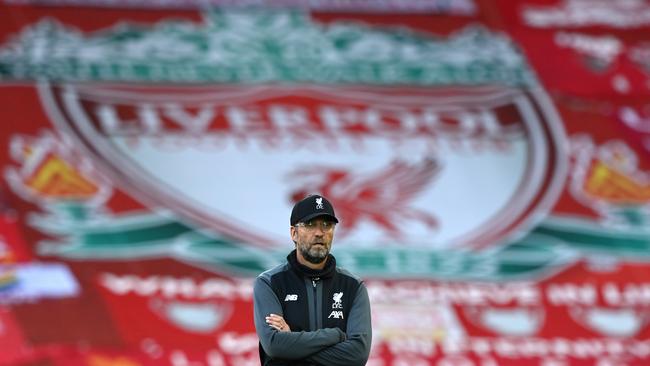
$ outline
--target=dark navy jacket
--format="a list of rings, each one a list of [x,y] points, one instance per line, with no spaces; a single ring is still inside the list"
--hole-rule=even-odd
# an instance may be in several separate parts
[[[369,356],[371,341],[371,328],[370,307],[367,290],[362,281],[345,270],[337,267],[335,258],[330,254],[324,270],[316,271],[298,263],[295,249],[287,257],[287,263],[278,266],[259,275],[254,283],[254,317],[257,333],[260,340],[260,356],[262,365],[313,365],[344,366],[365,365]],[[265,321],[265,317],[272,313],[282,315],[292,332],[280,332],[270,327]]]

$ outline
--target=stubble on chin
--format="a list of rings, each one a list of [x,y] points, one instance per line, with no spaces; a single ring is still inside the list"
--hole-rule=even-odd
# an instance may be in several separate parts
[[[314,264],[318,264],[322,262],[326,258],[328,253],[326,248],[319,248],[311,246],[302,246],[301,249],[302,256],[309,262]]]

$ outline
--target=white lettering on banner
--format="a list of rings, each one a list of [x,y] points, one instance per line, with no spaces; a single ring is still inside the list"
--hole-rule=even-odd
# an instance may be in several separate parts
[[[164,115],[177,122],[187,131],[191,133],[201,133],[207,131],[209,125],[214,118],[215,110],[209,106],[204,106],[197,110],[196,114],[189,113],[182,105],[174,104],[168,104],[163,107],[163,111]]]
[[[405,281],[397,283],[391,283],[380,281],[367,281],[368,293],[373,302],[379,303],[424,304],[438,303],[443,304],[474,305],[506,305],[521,306],[540,305],[544,296],[550,304],[555,306],[570,305],[594,305],[599,304],[613,306],[650,306],[650,283],[628,283],[624,284],[606,283],[597,288],[594,284],[576,283],[559,283],[550,285],[543,291],[531,283],[489,284],[476,283],[436,284],[414,281]]]
[[[621,306],[643,306],[645,307],[650,306],[650,283],[642,283],[638,284],[632,283],[621,284],[611,283],[606,283],[602,288],[602,297],[604,298],[604,302],[608,305]]]
[[[526,24],[532,27],[543,28],[602,26],[625,29],[650,26],[650,8],[645,1],[574,1],[566,0],[555,6],[529,6],[523,7],[522,15]]]
[[[523,306],[541,304],[540,290],[531,283],[510,283],[506,284],[484,283],[431,284],[424,281],[404,281],[397,283],[389,283],[381,281],[367,281],[369,295],[373,302],[383,303],[423,304],[446,303],[465,305],[505,305],[510,304]]]
[[[143,342],[142,346],[142,350],[151,357],[159,361],[165,358],[169,359],[169,364],[173,366],[219,366],[236,365],[241,366],[252,365],[259,365],[258,344],[258,339],[256,333],[244,333],[240,334],[232,332],[225,332],[218,337],[217,344],[204,351],[203,356],[200,352],[192,352],[192,359],[187,355],[185,350],[175,349],[167,349],[162,345],[157,344],[153,339],[148,339]]]
[[[207,362],[207,366],[226,366],[227,364],[225,359],[223,355],[219,352],[215,350],[212,350],[207,352],[206,358]]]
[[[190,362],[184,352],[180,351],[173,351],[171,352],[170,353],[169,360],[171,365],[174,366],[198,366],[199,364],[194,362]]]
[[[169,363],[173,366],[225,366],[229,365],[246,366],[259,366],[259,356],[256,351],[246,355],[241,355],[230,358],[230,363],[218,350],[208,350],[205,355],[205,360],[197,361],[190,360],[184,351],[180,350],[174,350],[169,353]]]
[[[250,131],[253,133],[259,130],[268,129],[270,125],[263,118],[260,111],[254,107],[244,109],[239,107],[227,107],[224,114],[228,123],[224,128],[228,131],[228,129],[235,133],[246,133]],[[213,130],[213,132],[217,132],[217,130]]]
[[[540,362],[540,366],[570,366],[570,365],[567,361],[560,359],[545,359]]]
[[[596,359],[604,357],[633,357],[643,359],[650,356],[650,339],[643,340],[628,338],[582,338],[578,339],[558,338],[534,338],[522,337],[514,338],[510,337],[506,338],[501,337],[493,338],[470,337],[439,341],[429,338],[420,338],[416,342],[407,340],[408,336],[385,339],[379,338],[373,347],[379,347],[382,343],[386,344],[391,353],[396,355],[405,353],[427,357],[435,356],[466,355],[486,356],[491,355],[514,359],[519,358],[570,357],[578,359]]]
[[[627,306],[629,307],[650,306],[650,283],[618,283],[608,282],[597,287],[593,284],[577,283],[550,284],[546,290],[546,296],[550,304],[555,305],[594,305],[598,304],[612,306]]]
[[[280,135],[289,134],[305,134],[301,128],[312,128],[324,136],[335,136],[341,133],[348,133],[357,136],[423,137],[436,138],[487,139],[504,142],[523,133],[521,124],[517,120],[505,121],[498,117],[498,108],[492,109],[477,107],[473,110],[442,111],[433,107],[381,109],[374,107],[352,107],[324,105],[311,109],[305,107],[276,104],[265,106],[228,106],[204,105],[192,112],[187,107],[177,104],[154,105],[148,104],[140,104],[127,114],[134,116],[128,119],[121,117],[127,107],[110,104],[99,104],[95,108],[101,130],[108,135],[155,135],[163,133],[182,133],[192,135],[207,133],[219,135],[244,135],[262,137],[272,134]],[[501,107],[513,112],[513,108]]]
[[[392,354],[398,355],[403,354],[408,354],[421,355],[429,357],[436,354],[436,349],[435,345],[430,338],[402,337],[392,337],[385,343],[388,343],[388,348]]]
[[[393,366],[429,366],[430,364],[428,360],[426,359],[410,355],[405,355],[403,356],[397,356],[390,365]],[[466,365],[453,365],[456,366],[468,366]]]
[[[256,333],[251,333],[239,334],[231,332],[225,332],[219,337],[218,344],[223,351],[231,355],[239,355],[258,350],[258,344],[259,340]]]
[[[622,41],[612,36],[593,36],[579,33],[565,32],[558,32],[555,37],[555,41],[558,46],[570,48],[576,51],[595,58],[604,62],[608,65],[616,59],[624,50],[624,45]]]
[[[103,273],[100,277],[100,283],[106,288],[114,294],[122,296],[132,294],[140,296],[148,296],[159,295],[169,298],[182,297],[192,299],[223,298],[233,300],[250,300],[252,297],[252,282],[249,280],[228,280],[217,278],[211,278],[199,281],[188,278],[177,278],[166,276],[152,276],[143,278],[132,275],[119,275],[108,273]]]
[[[307,128],[313,124],[308,115],[306,108],[295,106],[273,105],[269,107],[268,116],[273,125],[279,126],[282,130],[287,130],[291,128],[299,128],[303,127]]]
[[[565,338],[489,337],[471,337],[454,340],[437,341],[430,338],[426,340],[409,340],[407,336],[390,339],[379,338],[373,341],[373,349],[380,349],[385,345],[393,361],[390,365],[400,364],[413,365],[406,360],[424,360],[429,366],[432,360],[436,361],[435,366],[444,360],[448,361],[466,359],[472,359],[475,366],[497,366],[499,359],[505,358],[516,364],[517,359],[537,359],[540,363],[557,359],[566,360],[570,365],[572,361],[593,361],[596,366],[598,360],[628,360],[635,359],[642,360],[650,357],[650,340],[642,340],[630,338],[591,338],[569,339]],[[214,348],[206,350],[203,357],[197,353],[192,357],[199,357],[203,360],[190,359],[183,351],[175,349],[170,350],[160,349],[161,356],[167,356],[172,366],[220,366],[222,361],[226,364],[238,365],[259,364],[259,357],[257,352],[258,340],[256,333],[243,333],[225,332],[218,340]],[[386,359],[376,359],[371,353],[371,358],[380,365],[385,365]],[[625,365],[625,363],[613,363],[618,366]],[[369,361],[368,365],[376,364]]]
[[[550,303],[554,305],[565,305],[574,304],[591,305],[596,303],[597,297],[597,290],[592,284],[579,284],[567,283],[565,284],[553,284],[549,285],[546,295]]]

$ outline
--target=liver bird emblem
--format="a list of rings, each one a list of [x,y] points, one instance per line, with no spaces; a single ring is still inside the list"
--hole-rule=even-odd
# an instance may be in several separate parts
[[[338,293],[334,293],[333,298],[334,303],[337,304],[341,304],[342,302],[342,300],[343,292],[336,292]]]
[[[327,166],[312,166],[294,170],[290,175],[291,181],[298,182],[299,187],[291,193],[291,199],[295,202],[312,193],[320,193],[331,201],[342,224],[338,230],[339,235],[344,236],[354,230],[362,221],[369,221],[382,228],[391,239],[400,239],[402,235],[398,222],[402,220],[417,220],[434,231],[438,226],[438,220],[429,213],[409,207],[410,203],[428,186],[441,170],[440,164],[435,159],[426,159],[420,162],[411,164],[403,161],[394,161],[384,168],[369,174],[354,173],[349,169]]]

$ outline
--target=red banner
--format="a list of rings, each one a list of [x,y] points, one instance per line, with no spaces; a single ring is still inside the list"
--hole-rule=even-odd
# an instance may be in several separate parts
[[[67,2],[5,2],[0,7],[0,131],[1,200],[0,205],[0,365],[175,366],[259,365],[258,342],[252,319],[252,283],[256,275],[282,261],[292,246],[287,234],[288,216],[294,201],[316,190],[329,198],[339,217],[333,251],[339,264],[365,279],[371,301],[373,340],[368,366],[427,365],[641,366],[650,363],[650,148],[645,1],[519,1],[417,2],[439,7],[426,13],[370,14],[368,8],[329,12],[340,2],[301,2],[301,11],[275,7],[273,12],[239,8],[182,10],[165,2],[134,2],[129,5],[96,1],[83,7]],[[130,5],[165,9],[133,10]]]

